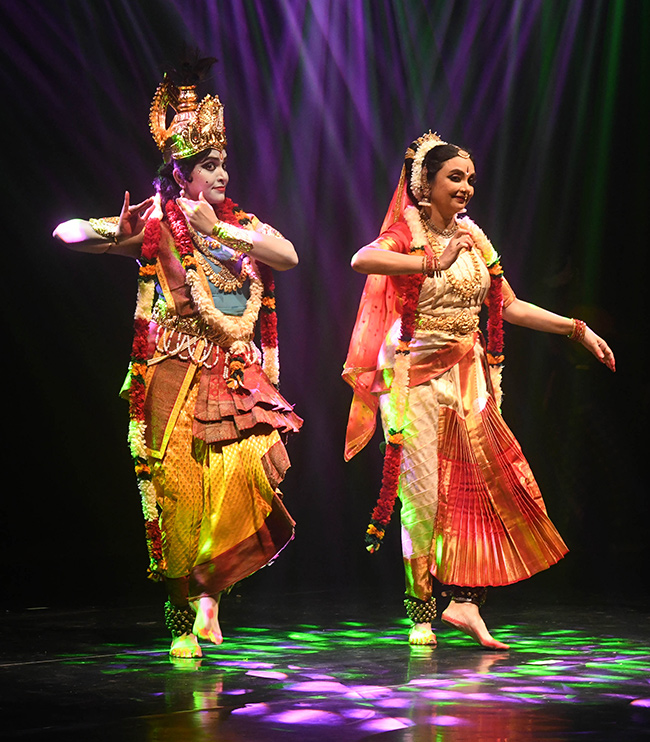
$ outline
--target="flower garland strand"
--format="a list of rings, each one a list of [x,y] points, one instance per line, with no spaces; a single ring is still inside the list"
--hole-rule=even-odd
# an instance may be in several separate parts
[[[375,553],[380,547],[384,537],[386,528],[391,519],[399,488],[399,477],[403,448],[403,430],[409,384],[410,354],[410,346],[415,329],[415,317],[424,278],[424,274],[412,274],[407,277],[403,293],[403,304],[400,327],[400,336],[396,352],[394,376],[390,394],[390,405],[392,421],[389,427],[384,457],[381,488],[377,503],[371,514],[371,520],[365,534],[366,549],[371,553]],[[420,245],[412,245],[411,253],[424,252],[424,247]]]
[[[145,417],[144,406],[146,386],[145,380],[149,347],[148,336],[155,295],[156,265],[161,233],[161,227],[159,218],[150,218],[145,226],[138,280],[138,290],[134,322],[134,337],[132,347],[130,372],[129,421],[128,440],[141,498],[149,560],[149,577],[154,580],[161,580],[160,574],[166,567],[162,547],[162,536],[159,524],[156,494],[148,461],[145,432]]]
[[[488,337],[487,348],[487,358],[494,396],[497,406],[500,411],[502,402],[502,374],[505,363],[503,321],[503,272],[499,255],[483,231],[472,221],[467,217],[463,217],[462,224],[470,229],[474,241],[481,251],[491,277],[490,285],[487,298],[488,312],[487,333]]]

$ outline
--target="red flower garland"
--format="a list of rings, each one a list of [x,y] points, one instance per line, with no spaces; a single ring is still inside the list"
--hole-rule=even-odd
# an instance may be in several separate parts
[[[165,210],[176,246],[179,252],[183,266],[187,270],[196,270],[196,264],[193,259],[194,246],[187,228],[185,219],[180,209],[174,200],[169,200],[165,206]]]
[[[392,516],[399,488],[399,478],[403,447],[403,437],[401,431],[389,429],[384,456],[382,476],[382,484],[377,503],[372,512],[365,538],[367,550],[372,554],[378,550],[384,537],[386,528]],[[395,353],[410,355],[409,347],[415,330],[415,317],[421,289],[425,278],[423,274],[413,274],[407,277],[403,293],[403,303],[400,328],[400,346]],[[411,252],[419,252],[424,248],[413,248]]]
[[[492,275],[490,286],[488,293],[488,321],[487,325],[488,335],[487,355],[489,364],[495,366],[503,365],[505,359],[503,354],[504,344],[503,321],[502,313],[503,309],[503,274],[500,264],[498,263],[489,269]]]

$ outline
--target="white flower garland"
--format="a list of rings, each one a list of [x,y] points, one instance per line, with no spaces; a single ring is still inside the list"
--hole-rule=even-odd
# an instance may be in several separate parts
[[[247,273],[251,280],[250,285],[250,293],[243,316],[226,315],[214,306],[213,299],[205,289],[197,271],[190,270],[186,272],[186,280],[196,307],[202,319],[209,328],[225,335],[233,342],[241,340],[250,340],[253,336],[261,305],[263,294],[263,284],[259,276],[254,270],[249,260],[245,262]]]
[[[418,201],[422,201],[423,195],[422,176],[423,162],[426,155],[433,147],[448,144],[440,138],[437,133],[433,133],[430,131],[418,139],[418,147],[413,157],[410,184],[412,193]]]

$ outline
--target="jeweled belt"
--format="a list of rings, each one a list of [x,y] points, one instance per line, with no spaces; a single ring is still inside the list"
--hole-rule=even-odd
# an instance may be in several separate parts
[[[443,332],[455,335],[466,335],[475,332],[479,326],[479,317],[466,309],[454,313],[441,316],[433,316],[416,312],[415,323],[416,330],[423,332]]]
[[[164,309],[160,310],[157,305],[152,315],[152,319],[159,327],[180,332],[189,335],[197,337],[208,337],[209,333],[205,322],[199,317],[182,317],[178,315],[168,314]]]
[[[226,374],[230,353],[229,348],[222,345],[225,339],[208,329],[204,321],[198,317],[181,317],[177,315],[169,314],[157,304],[151,317],[157,326],[155,338],[156,351],[161,354],[149,360],[147,365],[154,365],[170,357],[175,357],[211,368],[218,362],[220,355],[224,353]],[[253,342],[248,342],[243,356],[247,364],[259,362],[261,354]]]

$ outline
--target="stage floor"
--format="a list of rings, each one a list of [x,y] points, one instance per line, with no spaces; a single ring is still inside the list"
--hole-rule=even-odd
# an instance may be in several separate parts
[[[494,635],[513,646],[508,652],[484,651],[450,628],[438,626],[438,648],[413,648],[406,643],[406,621],[401,618],[398,601],[385,608],[376,599],[349,601],[326,593],[295,593],[274,597],[227,597],[221,612],[225,639],[221,646],[205,646],[202,660],[169,660],[167,639],[157,605],[68,610],[45,608],[5,612],[0,619],[2,688],[0,737],[10,739],[183,742],[187,740],[233,742],[334,740],[340,742],[375,740],[389,742],[454,742],[496,740],[637,740],[650,738],[650,633],[647,603],[604,607],[595,600],[566,604],[487,605],[483,613]]]

